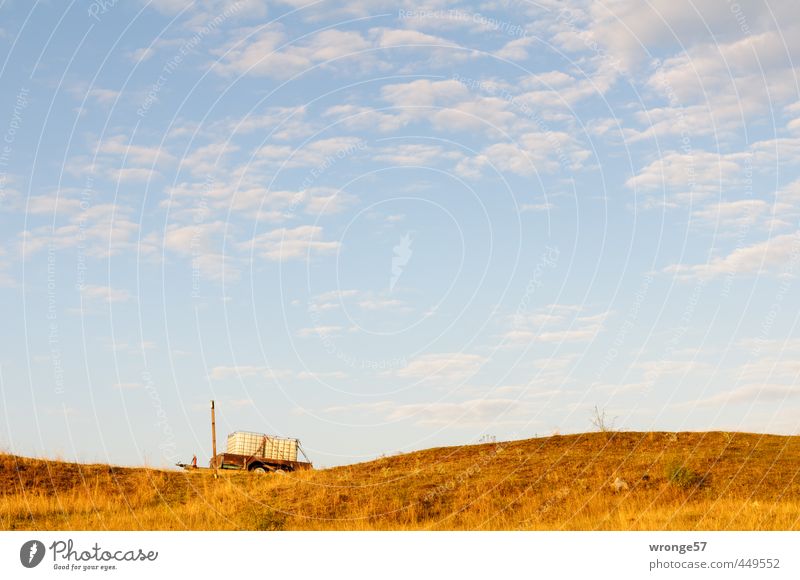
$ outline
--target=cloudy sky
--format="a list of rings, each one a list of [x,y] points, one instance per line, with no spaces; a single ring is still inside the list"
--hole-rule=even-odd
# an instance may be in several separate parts
[[[794,60],[800,56],[800,19],[793,1],[615,0],[562,3],[517,1],[272,1],[27,2],[0,1],[0,448],[22,454],[130,464],[164,465],[210,454],[208,400],[217,399],[220,436],[237,429],[300,437],[310,457],[325,466],[360,461],[385,453],[476,441],[486,435],[511,439],[590,430],[595,405],[625,430],[740,430],[797,434],[800,423],[800,291],[800,93]]]

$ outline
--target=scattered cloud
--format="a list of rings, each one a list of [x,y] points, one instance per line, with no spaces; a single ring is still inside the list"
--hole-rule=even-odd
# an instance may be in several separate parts
[[[771,273],[796,276],[800,268],[797,263],[800,258],[800,231],[789,234],[779,235],[764,241],[736,249],[726,255],[714,258],[706,264],[689,265],[675,264],[665,268],[664,272],[674,274],[680,278],[686,279],[693,278],[711,278],[731,274],[742,274],[747,275]]]
[[[381,90],[381,97],[393,106],[400,108],[429,107],[440,107],[466,100],[471,97],[468,89],[463,83],[453,79],[449,80],[433,81],[424,79],[403,83],[385,85]]]
[[[141,383],[137,382],[118,382],[113,385],[113,388],[123,390],[132,390],[139,389],[143,387]]]
[[[401,300],[390,298],[369,297],[359,300],[357,303],[359,307],[365,310],[373,311],[389,309],[404,309],[408,308],[407,304]]]
[[[691,204],[714,196],[719,197],[723,188],[729,187],[740,181],[744,177],[743,164],[747,153],[729,154],[719,154],[700,150],[689,153],[683,153],[675,151],[666,152],[659,158],[641,169],[637,174],[626,181],[626,185],[638,193],[653,195],[659,200],[663,199],[663,206],[674,207]]]
[[[108,303],[125,302],[130,299],[130,295],[128,291],[123,289],[116,289],[109,286],[87,285],[81,287],[81,294],[84,299],[93,300],[99,300]]]
[[[551,210],[555,209],[555,205],[550,202],[542,202],[544,203],[526,204],[521,204],[520,209],[521,212],[547,212]]]
[[[486,362],[486,358],[480,355],[454,352],[448,353],[427,354],[419,356],[411,360],[407,366],[394,372],[397,377],[427,382],[443,383],[441,382],[459,383],[475,375]]]
[[[294,228],[279,228],[263,234],[258,235],[244,245],[251,249],[258,255],[273,261],[283,261],[310,258],[312,254],[328,254],[338,252],[341,243],[337,241],[324,241],[320,239],[323,233],[323,227],[307,225]]]
[[[337,159],[351,157],[357,153],[366,149],[365,141],[358,137],[341,136],[315,140],[297,147],[271,144],[260,147],[254,156],[257,162],[267,162],[274,166],[282,168],[313,168],[320,172],[336,163]]]
[[[701,407],[740,403],[769,403],[782,402],[788,399],[800,397],[800,385],[772,384],[754,384],[736,388],[732,390],[694,401],[688,401],[683,406]]]
[[[303,371],[297,374],[297,378],[301,380],[318,380],[323,381],[327,379],[344,379],[348,378],[347,373],[340,371],[319,372],[315,371]]]
[[[561,305],[555,304],[537,310],[531,313],[513,316],[511,320],[511,328],[502,337],[502,348],[509,348],[526,347],[536,343],[565,343],[591,341],[603,330],[606,321],[610,315],[609,311],[592,314],[585,313],[585,307],[574,305]]]
[[[24,231],[19,234],[19,248],[24,256],[28,257],[50,246],[60,250],[79,246],[86,255],[94,257],[105,257],[117,254],[124,250],[135,249],[136,245],[132,239],[139,229],[139,225],[132,218],[133,210],[129,207],[108,203],[94,205],[90,205],[81,211],[68,214],[57,214],[66,219],[66,223],[59,222],[51,226],[43,226]]]
[[[331,336],[338,336],[343,332],[344,328],[340,326],[332,325],[320,326],[308,327],[299,329],[296,333],[298,337],[305,338],[318,336],[322,337]]]
[[[133,144],[126,135],[115,135],[107,138],[98,143],[97,150],[98,154],[119,159],[124,162],[123,168],[128,168],[128,165],[133,165],[144,166],[147,168],[162,164],[173,163],[176,158],[161,146],[146,146]]]
[[[357,31],[346,31],[334,28],[326,29],[297,40],[292,40],[280,24],[271,24],[254,31],[237,31],[237,37],[226,46],[210,51],[221,59],[212,65],[213,70],[224,76],[243,75],[265,76],[281,79],[286,79],[304,72],[316,66],[349,57],[350,64],[361,68],[369,65],[370,57],[357,54],[368,50],[373,44]],[[242,32],[250,32],[244,39]]]
[[[387,401],[330,407],[324,410],[329,413],[358,412],[379,413],[384,421],[406,421],[423,426],[455,427],[494,426],[513,424],[528,424],[535,411],[530,402],[510,398],[483,398],[454,402],[402,403]]]
[[[163,246],[166,250],[190,260],[190,265],[193,271],[206,278],[213,280],[237,280],[241,274],[237,265],[241,261],[236,257],[222,252],[228,225],[226,222],[216,221],[205,223],[199,221],[191,225],[170,224],[164,233]]]
[[[294,376],[294,372],[283,369],[276,369],[265,366],[241,365],[239,366],[217,366],[212,368],[209,377],[213,380],[224,380],[234,378],[242,379],[256,377],[273,380],[277,380],[287,378]]]

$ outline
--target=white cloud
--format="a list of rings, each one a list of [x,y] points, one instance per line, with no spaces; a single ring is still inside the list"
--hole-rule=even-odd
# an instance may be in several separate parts
[[[570,70],[555,70],[531,75],[520,78],[515,85],[506,90],[514,94],[519,88],[525,91],[513,96],[518,105],[525,105],[545,118],[563,118],[555,114],[566,115],[570,118],[575,114],[574,108],[581,102],[594,97],[606,100],[605,96],[620,76],[620,71],[606,60],[599,57],[594,56],[587,59],[582,67],[576,71]]]
[[[339,213],[346,209],[356,201],[356,197],[340,190],[333,190],[325,188],[311,188],[304,197],[305,201],[304,207],[304,211],[309,214],[316,215],[329,215]]]
[[[708,228],[712,227],[719,230],[719,235],[732,235],[738,232],[754,226],[764,225],[773,227],[779,224],[773,220],[765,221],[771,214],[770,204],[760,199],[745,199],[735,201],[711,203],[693,210],[692,215],[693,223]],[[788,225],[787,221],[780,225]]]
[[[267,11],[267,6],[259,0],[237,0],[233,3],[223,0],[142,0],[148,7],[167,15],[173,16],[182,12],[188,17],[188,26],[196,23],[204,24],[221,14],[241,16],[251,18],[264,16]]]
[[[142,388],[143,384],[136,382],[119,382],[112,384],[113,388],[117,389],[126,390],[138,389]]]
[[[307,106],[271,107],[260,113],[250,112],[246,117],[229,118],[210,124],[209,133],[213,136],[221,134],[235,136],[246,135],[257,132],[269,135],[270,140],[286,141],[306,137],[314,133],[314,123],[307,120]]]
[[[308,258],[313,254],[326,254],[338,252],[341,243],[337,241],[322,241],[323,227],[306,225],[293,228],[279,228],[266,233],[258,235],[244,245],[248,248],[252,248],[255,253],[270,260],[279,261]]]
[[[461,427],[528,423],[535,410],[530,403],[510,398],[481,398],[455,402],[401,403],[386,401],[329,407],[324,411],[331,413],[362,411],[381,414],[384,421],[410,421],[415,424],[422,425]]]
[[[128,291],[123,289],[116,289],[109,286],[90,285],[81,286],[81,295],[86,299],[103,301],[107,303],[125,302],[130,299],[130,295]]]
[[[593,340],[601,330],[608,315],[607,312],[595,315],[589,316],[578,316],[568,328],[560,329],[553,329],[538,333],[535,338],[535,342],[564,342]]]
[[[507,421],[509,417],[525,415],[529,407],[515,399],[494,398],[492,399],[476,399],[455,403],[440,402],[398,405],[385,418],[393,421],[412,420],[419,425],[455,425],[460,426],[493,424],[498,425]]]
[[[643,138],[686,134],[692,137],[713,136],[717,143],[731,143],[738,139],[743,124],[766,118],[765,103],[770,110],[796,99],[794,64],[800,56],[799,26],[794,16],[795,8],[791,0],[770,1],[768,11],[759,0],[746,0],[728,5],[723,11],[715,0],[656,0],[644,3],[633,0],[616,0],[610,3],[592,1],[552,11],[549,32],[554,43],[568,51],[580,53],[584,59],[600,60],[613,70],[625,73],[634,84],[645,78],[640,94],[645,102],[652,100],[658,103],[633,116],[642,125],[640,130],[626,130],[628,138],[634,141]]]
[[[280,25],[272,24],[241,40],[235,40],[227,46],[211,52],[220,56],[221,60],[213,65],[214,71],[224,75],[241,75],[246,74],[286,79],[327,61],[355,55],[371,47],[372,43],[355,31],[345,31],[334,28],[320,31],[293,43]],[[364,66],[368,58],[363,56],[357,59],[359,66]],[[244,38],[240,31],[237,37]]]
[[[441,131],[482,131],[493,137],[502,137],[506,132],[521,133],[535,129],[535,122],[526,116],[522,107],[516,106],[507,99],[492,95],[487,96],[471,92],[463,81],[453,79],[438,81],[422,80],[386,85],[381,90],[381,98],[390,104],[391,108],[380,110],[351,104],[334,106],[327,109],[323,115],[340,119],[342,124],[348,128],[360,130],[365,129],[392,132],[413,122],[424,122]]]
[[[406,303],[400,300],[380,297],[367,297],[356,302],[361,309],[375,311],[389,309],[406,309],[407,307]]]
[[[98,144],[98,153],[106,155],[118,157],[125,160],[125,167],[130,164],[147,166],[148,168],[154,165],[174,162],[175,158],[167,151],[159,146],[145,146],[132,144],[125,135],[115,135],[105,139]]]
[[[275,167],[290,168],[301,168],[306,167],[315,168],[321,171],[328,168],[345,157],[351,158],[356,153],[366,148],[364,141],[357,137],[334,137],[318,140],[307,143],[298,148],[285,145],[265,145],[258,150],[254,157],[256,162],[268,162]]]
[[[592,341],[603,329],[605,323],[611,312],[606,312],[585,315],[583,307],[575,305],[560,305],[554,304],[527,314],[511,317],[511,329],[502,336],[502,348],[526,347],[536,343],[562,343]]]
[[[757,37],[761,32],[774,27],[774,22],[792,22],[792,0],[771,1],[769,11],[757,0],[744,0],[737,3],[738,15],[728,5],[723,11],[715,0],[655,0],[645,3],[634,0],[617,0],[613,2],[590,1],[583,6],[570,6],[568,12],[556,12],[558,40],[571,50],[585,51],[597,45],[626,68],[632,68],[657,52],[670,49],[690,51],[694,47],[706,43],[712,33],[717,45],[741,42],[758,42]],[[779,20],[771,20],[777,16]]]
[[[548,132],[532,132],[523,134],[513,142],[496,143],[485,148],[476,156],[461,162],[456,169],[460,173],[471,177],[488,170],[491,167],[500,172],[510,172],[518,175],[529,176],[557,171],[559,167],[571,171],[580,168],[591,155],[589,151],[581,147],[565,132],[550,131]]]
[[[652,385],[665,377],[679,375],[684,377],[689,376],[696,377],[702,374],[708,375],[713,373],[715,369],[713,365],[700,360],[684,360],[663,358],[655,361],[650,361],[638,362],[633,366],[642,371],[643,385]]]
[[[174,224],[169,225],[164,234],[163,246],[168,250],[191,260],[191,267],[205,277],[212,280],[237,280],[241,273],[237,265],[239,261],[236,257],[224,254],[218,248],[222,247],[222,240],[215,240],[226,232],[226,223],[219,221],[206,223],[197,223],[185,226]]]
[[[252,399],[248,398],[242,398],[238,399],[230,399],[225,401],[226,405],[230,405],[230,406],[239,408],[244,407],[254,406],[255,404]]]
[[[466,86],[457,80],[432,81],[425,79],[404,83],[385,85],[381,90],[382,98],[395,107],[424,107],[443,106],[468,99],[470,95]]]
[[[792,337],[770,339],[760,336],[756,338],[740,339],[734,346],[729,348],[726,354],[733,354],[734,364],[722,367],[708,365],[707,371],[713,371],[717,377],[716,383],[722,385],[723,389],[715,394],[684,402],[677,405],[682,408],[698,406],[715,406],[740,403],[775,403],[800,396],[800,385],[797,380],[800,375],[800,340]],[[714,390],[713,386],[708,390]]]
[[[129,55],[130,60],[136,63],[140,63],[148,60],[153,57],[156,53],[156,49],[152,45],[147,47],[142,47],[131,52]]]
[[[782,137],[778,138],[759,141],[750,146],[754,157],[754,164],[761,164],[767,167],[774,167],[775,164],[794,163],[800,162],[800,138],[790,137]]]
[[[722,94],[724,106],[732,102],[727,95],[735,96],[740,115],[758,112],[758,98],[770,98],[774,103],[785,103],[787,99],[796,97],[786,84],[785,74],[792,69],[792,51],[795,58],[800,55],[800,44],[795,40],[788,42],[775,29],[728,41],[700,42],[667,58],[648,80],[648,85],[656,91],[663,91],[665,86],[679,103],[707,103],[711,111],[717,111],[717,97]],[[797,24],[790,23],[782,28],[783,33],[798,32]]]
[[[288,190],[268,189],[263,183],[264,179],[259,179],[260,173],[256,171],[245,176],[241,179],[236,175],[230,175],[224,180],[216,180],[210,183],[188,181],[177,184],[168,190],[169,198],[162,203],[162,207],[169,207],[171,215],[177,219],[188,221],[197,221],[216,211],[224,214],[229,211],[243,214],[258,221],[275,222],[283,222],[295,217],[301,212],[313,215],[329,215],[342,212],[358,201],[357,197],[343,190],[327,187],[311,187],[301,190]]]
[[[20,233],[20,249],[25,256],[30,256],[51,244],[58,249],[73,248],[80,245],[86,255],[94,257],[105,257],[117,254],[124,250],[133,249],[137,246],[130,239],[139,229],[139,225],[131,219],[132,209],[124,206],[106,203],[105,204],[91,205],[84,210],[70,214],[67,218],[67,223],[61,225],[37,227]]]
[[[476,374],[486,362],[486,358],[480,355],[452,352],[450,353],[443,353],[422,355],[410,361],[408,365],[396,371],[395,375],[402,378],[414,379],[431,382],[461,382]]]
[[[128,137],[121,134],[117,134],[105,138],[97,143],[95,153],[92,157],[81,155],[71,158],[63,170],[82,179],[86,175],[102,175],[114,181],[147,181],[160,176],[160,169],[175,162],[175,158],[165,147],[141,145],[132,143]]]
[[[800,385],[774,384],[754,384],[736,388],[728,392],[724,392],[702,399],[688,402],[682,406],[717,406],[725,404],[744,403],[769,403],[780,402],[800,396]]]
[[[531,125],[531,121],[526,119],[523,111],[515,111],[513,107],[508,100],[496,97],[476,96],[468,100],[434,111],[426,113],[432,125],[436,128],[443,131],[481,131],[494,138],[507,138],[510,133],[518,133]]]
[[[0,287],[12,287],[16,286],[16,281],[9,275],[7,271],[10,265],[9,261],[6,258],[6,250],[0,246]]]
[[[145,168],[133,168],[124,167],[120,168],[109,168],[107,174],[112,180],[123,183],[132,182],[148,182],[159,176],[159,173],[153,170]]]
[[[538,39],[531,37],[523,37],[508,41],[501,49],[494,52],[494,55],[499,58],[504,59],[522,61],[526,60],[529,56],[529,49],[537,44]]]
[[[73,214],[80,209],[80,201],[76,199],[71,198],[55,193],[50,194],[28,197],[27,206],[27,211],[32,214]]]
[[[147,6],[165,14],[174,15],[191,7],[195,4],[194,0],[150,0],[147,4]]]
[[[446,161],[451,162],[463,159],[463,154],[456,151],[448,151],[441,147],[436,145],[422,144],[396,144],[390,147],[382,147],[374,156],[375,160],[386,162],[395,165],[415,165],[425,167],[430,167],[442,161]]]
[[[294,372],[283,369],[275,369],[265,366],[240,365],[238,366],[217,366],[212,368],[209,377],[214,380],[223,380],[233,378],[246,378],[257,377],[276,380],[293,376]]]
[[[202,253],[208,253],[212,245],[212,241],[214,236],[224,232],[226,228],[226,223],[221,221],[216,221],[208,223],[200,223],[189,225],[170,224],[164,234],[164,247],[173,252],[187,256]]]
[[[444,38],[427,34],[416,30],[401,29],[375,28],[370,30],[370,34],[376,41],[377,46],[381,48],[405,46],[420,46],[426,48],[446,46],[457,47],[457,44]]]
[[[310,299],[308,309],[315,312],[328,311],[340,308],[342,300],[350,299],[359,296],[361,292],[354,289],[342,289],[340,290],[325,292],[315,295]]]
[[[225,167],[225,157],[237,151],[238,147],[232,144],[228,141],[222,141],[203,146],[197,147],[190,151],[181,161],[181,166],[190,170],[193,174],[202,176],[216,174]]]
[[[520,212],[547,212],[554,209],[555,205],[550,202],[542,202],[544,203],[526,204],[521,204],[520,208]]]
[[[296,378],[303,380],[315,380],[338,379],[344,379],[349,378],[347,374],[341,371],[318,372],[316,371],[303,371],[298,373]]]
[[[118,99],[121,93],[115,90],[98,88],[96,87],[88,91],[88,96],[97,102],[102,105],[109,105]]]
[[[714,195],[719,196],[721,189],[736,183],[744,177],[743,167],[739,164],[747,157],[745,153],[727,155],[698,150],[691,153],[682,153],[675,151],[666,152],[663,156],[652,162],[626,181],[628,187],[638,192],[662,194],[666,197],[664,203],[668,206],[693,203]]]
[[[673,273],[682,278],[711,278],[728,274],[755,274],[768,273],[790,275],[796,276],[800,268],[797,263],[800,258],[800,231],[792,233],[776,236],[765,241],[736,249],[724,256],[713,258],[708,264],[688,265],[676,264],[663,269],[668,273]]]
[[[298,337],[304,338],[318,336],[322,337],[339,335],[343,331],[343,327],[334,325],[321,325],[317,326],[304,328],[299,329],[296,333]]]
[[[399,311],[406,311],[410,309],[409,305],[405,302],[396,298],[388,296],[384,293],[351,289],[344,289],[339,291],[325,292],[317,295],[312,298],[309,305],[309,310],[318,312],[332,310],[339,308],[343,302],[348,302],[352,305],[366,311],[378,311],[382,310]]]
[[[348,129],[355,130],[377,130],[383,132],[393,132],[403,127],[411,120],[410,116],[385,112],[364,106],[349,104],[343,104],[330,107],[323,113],[323,117],[336,118],[338,124]]]

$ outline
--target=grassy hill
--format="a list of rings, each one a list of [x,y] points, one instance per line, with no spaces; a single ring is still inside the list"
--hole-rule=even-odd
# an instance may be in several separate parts
[[[0,529],[219,530],[435,529],[620,530],[704,529],[715,530],[800,529],[800,437],[731,433],[620,433],[579,434],[500,443],[432,449],[334,469],[279,475],[234,474],[216,478],[209,472],[186,472],[68,463],[0,455]]]

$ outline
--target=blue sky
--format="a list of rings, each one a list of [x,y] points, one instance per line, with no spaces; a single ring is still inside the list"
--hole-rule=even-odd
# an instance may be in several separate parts
[[[0,3],[0,297],[3,309],[0,342],[0,447],[19,454],[159,466],[210,454],[208,400],[218,401],[220,445],[229,430],[253,430],[298,437],[319,465],[335,465],[432,446],[590,430],[595,405],[627,430],[736,430],[797,434],[800,387],[797,278],[800,266],[800,92],[793,60],[800,54],[800,21],[791,2],[553,2],[252,2],[98,2]]]

